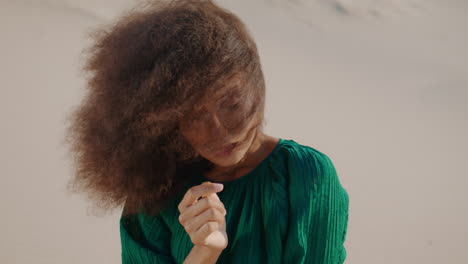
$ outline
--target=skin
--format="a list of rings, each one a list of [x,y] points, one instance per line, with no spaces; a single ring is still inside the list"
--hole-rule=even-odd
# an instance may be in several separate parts
[[[236,118],[236,109],[220,114],[216,105],[207,105],[203,117],[188,123],[181,122],[179,125],[181,133],[200,155],[209,160],[216,166],[204,175],[209,180],[220,183],[240,178],[256,167],[275,147],[280,139],[265,134],[252,126],[256,121],[254,117],[249,125],[236,137],[229,134],[223,123],[228,122],[230,118]],[[220,191],[213,182],[206,182],[189,188],[178,207],[180,213],[179,220],[195,245],[183,263],[216,263],[223,249],[227,248],[228,240],[225,219],[226,209],[216,193]],[[238,142],[236,148],[227,155],[217,155],[215,149],[232,142]],[[218,144],[213,144],[214,139],[221,139]]]
[[[203,118],[186,124],[182,120],[179,124],[181,133],[197,152],[202,156],[213,163],[215,166],[212,170],[203,174],[207,179],[218,182],[233,180],[243,176],[258,165],[273,149],[280,139],[267,135],[253,127],[257,119],[253,118],[246,128],[241,131],[240,135],[230,135],[228,130],[223,125],[223,123],[235,118],[238,113],[234,108],[231,113],[225,114],[221,114],[216,105],[206,105],[206,111],[204,111]],[[216,155],[215,151],[225,145],[234,142],[238,142],[235,148],[229,155],[222,156]],[[194,115],[198,117],[199,113]]]
[[[189,254],[184,261],[185,264],[190,263],[215,263],[224,249],[227,247],[228,241],[225,219],[226,211],[223,204],[215,193],[222,190],[223,186],[219,184],[215,184],[210,182],[205,182],[199,185],[191,187],[185,194],[178,206],[180,212],[179,221],[189,235],[194,246]],[[201,197],[205,198],[199,199]]]

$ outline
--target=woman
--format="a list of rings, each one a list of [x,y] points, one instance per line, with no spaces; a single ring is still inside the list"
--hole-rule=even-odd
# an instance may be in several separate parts
[[[85,69],[91,73],[87,97],[72,117],[68,135],[78,169],[72,185],[87,192],[105,209],[124,205],[120,221],[122,263],[343,263],[346,256],[344,245],[348,216],[348,194],[341,184],[331,160],[322,152],[289,139],[278,138],[264,134],[265,84],[256,45],[245,26],[237,16],[209,1],[188,1],[154,2],[132,10],[107,29],[96,31]]]

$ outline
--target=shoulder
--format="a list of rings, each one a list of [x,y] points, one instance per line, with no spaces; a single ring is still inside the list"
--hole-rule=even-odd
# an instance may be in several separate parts
[[[341,214],[347,210],[349,198],[347,190],[341,183],[340,179],[333,163],[327,154],[315,148],[290,140],[282,146],[287,153],[287,171],[286,175],[287,187],[291,207],[299,209],[304,208],[304,201],[308,201],[307,204],[312,208],[320,209],[328,208],[327,210],[339,210]]]
[[[322,151],[308,145],[303,144],[291,139],[284,139],[281,147],[283,152],[287,156],[288,164],[292,170],[309,170],[324,171],[334,169],[333,163],[327,154]]]
[[[300,186],[317,187],[329,186],[331,184],[340,184],[339,179],[334,164],[328,155],[314,147],[299,143],[291,139],[284,139],[281,149],[285,157],[285,161],[289,176],[288,178],[290,184],[296,187]]]

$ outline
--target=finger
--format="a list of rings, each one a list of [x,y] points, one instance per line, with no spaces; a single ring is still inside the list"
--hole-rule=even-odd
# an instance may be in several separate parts
[[[184,211],[189,206],[194,204],[198,199],[200,197],[207,195],[211,193],[215,193],[220,191],[224,188],[222,184],[214,183],[204,184],[206,183],[198,185],[192,187],[188,189],[180,203],[179,202],[178,208],[180,212]]]
[[[226,215],[226,210],[224,206],[220,201],[215,199],[211,196],[202,199],[195,204],[189,207],[179,215],[179,222],[183,225],[184,225],[193,218],[197,216],[202,213],[209,208],[213,208],[219,211],[222,215]]]
[[[213,196],[219,199],[217,195],[215,194],[217,193],[208,193],[210,194],[203,195],[197,198],[197,201],[202,199],[203,198],[210,196]],[[206,181],[202,183],[202,185],[206,185],[213,184],[212,182]]]
[[[201,184],[194,186],[187,191],[184,196],[180,202],[178,206],[178,208],[181,213],[186,209],[192,205],[194,205],[199,200],[211,194],[222,190],[223,186],[219,186],[219,184],[215,184],[210,182],[205,182]]]
[[[195,204],[191,206],[190,206],[185,210],[183,214],[190,217],[194,217],[200,214],[204,211],[209,208],[214,208],[218,210],[224,215],[226,214],[226,210],[224,204],[217,198],[211,195],[200,200]]]
[[[209,241],[207,241],[207,237],[212,233],[218,231],[220,226],[218,222],[213,221],[209,221],[209,222],[204,223],[197,231],[193,233],[193,237],[194,237],[196,241],[198,241],[203,244],[204,244]]]
[[[218,193],[211,193],[207,195],[205,195],[203,196],[198,198],[198,200],[199,200],[206,197],[212,197],[216,199],[217,200],[222,203],[218,195],[216,194]],[[201,184],[209,184],[212,182],[206,181]],[[223,205],[224,207],[224,204]]]
[[[192,220],[184,226],[185,230],[189,233],[195,232],[199,229],[206,223],[210,221],[214,221],[219,223],[220,226],[225,220],[224,215],[218,210],[214,208],[209,208],[202,213],[194,218],[190,219]]]

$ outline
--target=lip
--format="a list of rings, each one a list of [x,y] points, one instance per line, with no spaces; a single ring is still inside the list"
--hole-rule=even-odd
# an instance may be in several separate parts
[[[229,154],[238,146],[238,142],[234,142],[226,145],[214,151],[215,154],[218,155],[225,155]]]

